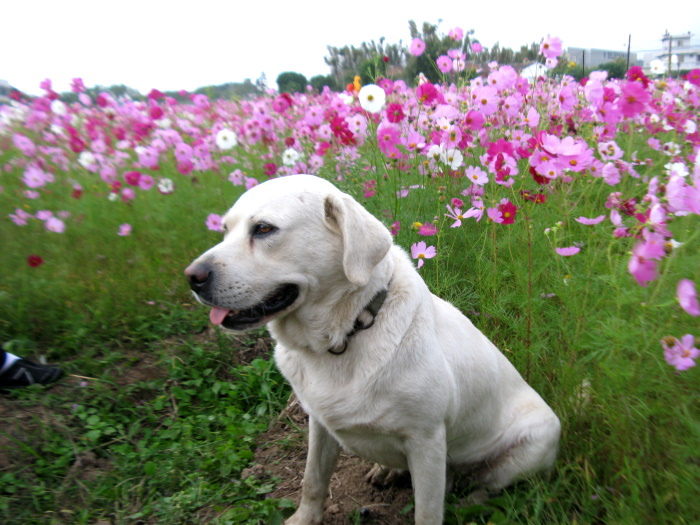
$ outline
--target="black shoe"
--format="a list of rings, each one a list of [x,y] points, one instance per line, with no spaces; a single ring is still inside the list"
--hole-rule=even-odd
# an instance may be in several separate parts
[[[52,383],[61,378],[64,374],[62,370],[56,366],[50,365],[37,364],[22,358],[16,361],[6,370],[0,374],[0,391],[4,390],[27,387],[34,384],[47,385]]]

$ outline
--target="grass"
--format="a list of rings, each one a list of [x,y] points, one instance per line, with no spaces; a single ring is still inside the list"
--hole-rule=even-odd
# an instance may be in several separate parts
[[[240,475],[251,463],[256,439],[283,405],[290,390],[267,358],[239,365],[234,352],[254,345],[261,332],[237,345],[224,336],[202,338],[207,322],[205,309],[193,305],[181,270],[220,237],[203,226],[208,213],[222,213],[240,193],[219,173],[208,172],[192,177],[174,176],[178,190],[168,197],[152,191],[129,204],[107,201],[85,172],[59,181],[37,201],[26,201],[29,211],[69,209],[72,213],[65,235],[46,233],[37,221],[21,228],[2,218],[0,267],[8,269],[0,286],[0,337],[9,351],[61,362],[68,372],[86,377],[48,391],[22,390],[2,399],[2,411],[15,417],[0,430],[7,464],[0,466],[0,510],[6,523],[276,523],[292,512],[289,501],[265,499],[271,486]],[[447,496],[446,523],[692,524],[700,522],[698,370],[678,373],[664,362],[659,340],[666,335],[697,334],[697,320],[685,315],[674,302],[675,284],[683,277],[700,282],[697,216],[680,217],[671,225],[675,239],[686,243],[663,262],[660,279],[643,288],[634,283],[626,267],[634,239],[612,240],[609,224],[583,226],[572,219],[606,213],[603,203],[610,190],[602,180],[583,177],[574,184],[555,183],[545,205],[522,200],[518,190],[536,190],[530,179],[488,195],[495,202],[506,196],[520,206],[516,223],[504,227],[471,220],[460,228],[446,228],[445,205],[463,189],[462,181],[450,178],[430,179],[376,163],[377,196],[364,199],[361,184],[369,177],[361,161],[341,185],[388,225],[402,223],[396,241],[407,248],[422,238],[439,251],[420,271],[432,290],[460,308],[495,342],[562,419],[563,433],[560,456],[554,476],[522,483],[483,506],[465,506],[462,493]],[[13,211],[21,185],[6,177],[0,201],[3,218]],[[442,226],[437,237],[420,238],[410,224],[436,221]],[[553,248],[584,242],[582,251],[574,257],[559,257]],[[629,195],[644,195],[638,179],[627,179],[619,189]],[[86,196],[71,201],[69,178],[80,180]],[[131,237],[117,237],[117,227],[127,221],[135,228]],[[45,264],[31,269],[25,260],[32,252],[41,255]],[[415,184],[424,186],[399,200],[395,190]],[[150,366],[158,372],[135,380],[130,376]],[[640,136],[632,148],[653,156]],[[589,401],[579,402],[585,380]],[[335,170],[329,164],[323,173],[330,178]],[[377,156],[369,144],[365,158]]]

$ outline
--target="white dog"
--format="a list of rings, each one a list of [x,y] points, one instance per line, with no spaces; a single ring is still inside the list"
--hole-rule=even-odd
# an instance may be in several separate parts
[[[211,307],[211,322],[237,332],[267,324],[276,344],[274,359],[309,415],[309,448],[300,505],[288,524],[313,524],[322,522],[329,483],[341,447],[381,465],[370,473],[375,477],[392,469],[409,469],[415,493],[415,521],[419,524],[442,524],[447,468],[476,468],[482,488],[495,492],[524,476],[552,468],[558,448],[560,422],[551,409],[523,379],[502,353],[456,308],[431,293],[404,251],[393,244],[389,231],[357,202],[325,180],[307,174],[270,180],[244,193],[223,218],[225,239],[195,260],[185,272],[199,301]]]

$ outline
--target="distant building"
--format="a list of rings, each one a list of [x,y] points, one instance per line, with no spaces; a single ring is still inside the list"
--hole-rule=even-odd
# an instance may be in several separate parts
[[[590,48],[568,47],[566,54],[568,60],[584,67],[586,71],[590,71],[603,64],[614,62],[620,60],[627,63],[628,51],[620,51],[601,49]],[[630,66],[635,65],[637,61],[636,54],[632,53],[630,57]]]
[[[547,77],[549,70],[545,65],[537,62],[535,62],[522,69],[520,73],[520,76],[527,79],[529,83],[534,83],[538,77]]]
[[[694,35],[690,32],[683,34],[672,35],[667,30],[661,39],[661,49],[653,50],[643,52],[644,73],[650,74],[652,68],[651,63],[658,60],[663,66],[664,72],[668,71],[670,66],[671,71],[688,71],[693,69],[700,68],[700,43],[694,40]]]

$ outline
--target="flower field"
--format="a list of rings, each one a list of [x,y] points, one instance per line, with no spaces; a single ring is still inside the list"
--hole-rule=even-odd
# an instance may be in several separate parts
[[[553,478],[510,489],[497,505],[469,509],[450,496],[446,519],[454,523],[693,523],[700,519],[698,435],[700,236],[700,70],[679,79],[648,77],[636,66],[621,80],[594,71],[580,84],[570,77],[526,79],[508,65],[489,64],[477,77],[467,81],[464,58],[457,53],[436,59],[445,82],[411,85],[382,77],[358,90],[270,94],[251,100],[214,100],[194,94],[183,104],[153,89],[144,101],[116,100],[108,92],[89,98],[80,78],[72,86],[80,101],[65,105],[45,80],[43,96],[0,106],[0,225],[1,236],[0,335],[9,350],[65,362],[67,371],[99,377],[126,347],[154,348],[164,337],[186,337],[206,322],[206,313],[192,304],[182,271],[193,258],[219,239],[220,217],[243,191],[270,178],[308,172],[334,181],[381,219],[411,256],[431,289],[460,308],[497,344],[557,412],[564,426],[560,459]],[[75,522],[91,523],[109,514],[116,524],[138,513],[155,520],[201,520],[185,512],[174,517],[152,502],[160,496],[190,498],[171,503],[195,510],[210,503],[204,489],[187,491],[204,480],[187,477],[176,487],[157,476],[165,450],[153,444],[144,455],[115,451],[109,443],[129,428],[87,436],[78,427],[97,412],[65,416],[74,445],[53,453],[57,463],[31,475],[32,468],[0,469],[0,510],[24,508],[24,519],[41,521],[60,504],[53,498],[79,450],[88,449],[113,461],[120,455],[150,466],[136,474],[123,467],[141,488],[138,510],[132,496],[113,489],[82,501],[86,509]],[[250,522],[267,520],[261,506],[263,489],[218,481],[217,506],[245,490]],[[220,435],[227,425],[219,396],[191,387],[179,404],[212,409],[218,423],[207,435]],[[244,405],[229,413],[233,421],[256,421],[256,430],[236,431],[244,450],[272,412]],[[147,443],[166,416],[154,392],[148,415],[128,441]],[[86,407],[111,391],[89,386],[55,402]],[[234,465],[222,477],[236,479],[250,457],[241,452],[235,459],[215,456]],[[541,52],[551,65],[561,52],[561,41],[547,38]],[[200,350],[197,360],[181,356],[208,382]],[[183,431],[170,437],[168,451],[192,437]],[[241,392],[221,381],[212,379],[218,391]],[[113,501],[129,501],[130,508],[111,509]],[[171,367],[180,383],[187,384],[183,370]],[[259,376],[280,382],[272,369]],[[39,399],[20,396],[19,404]],[[414,41],[411,52],[423,52]]]

